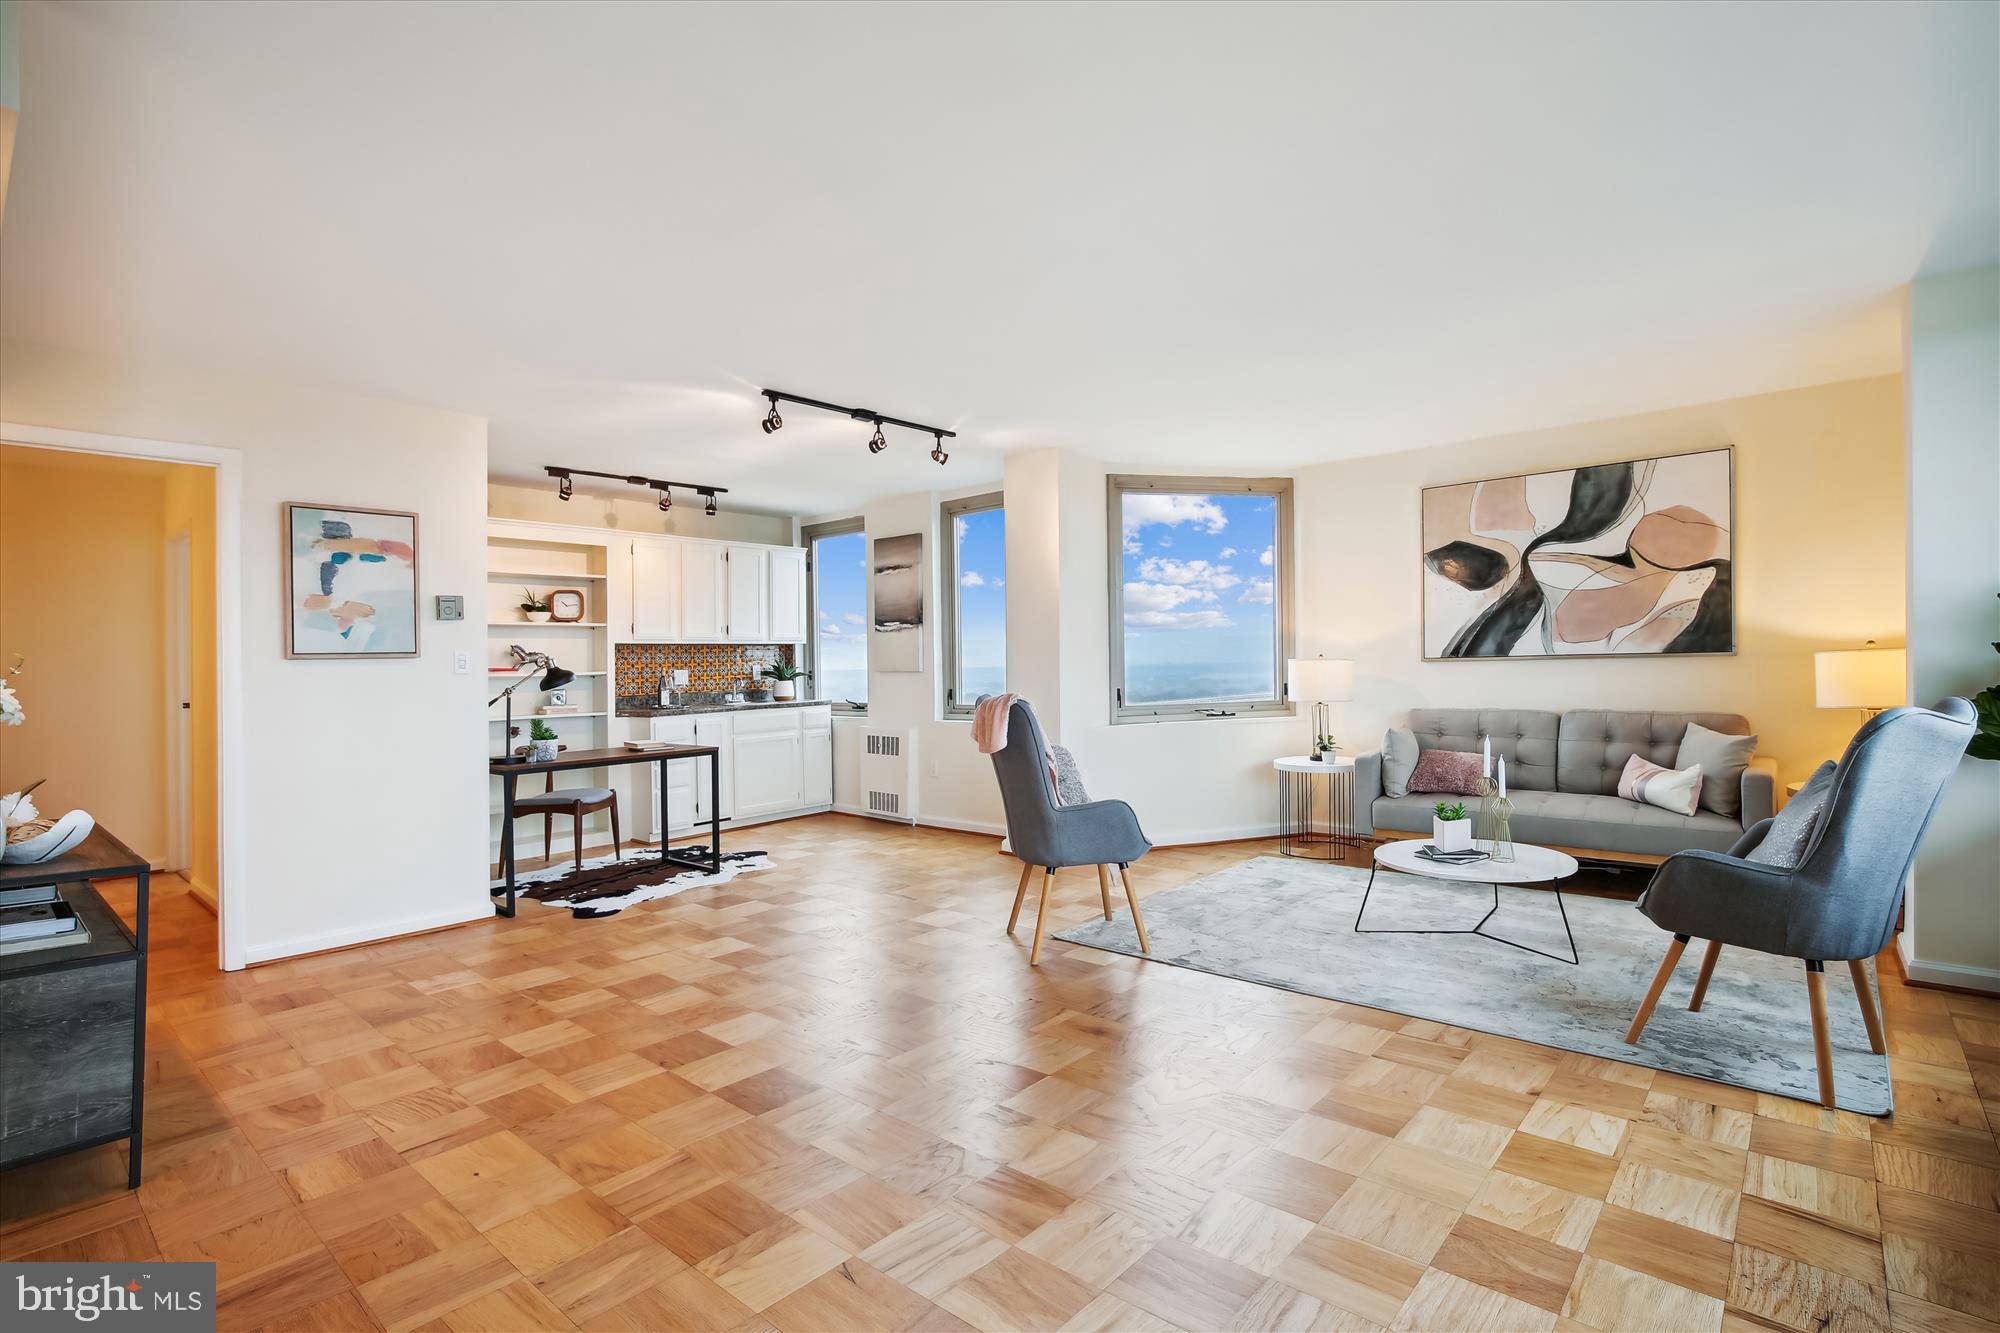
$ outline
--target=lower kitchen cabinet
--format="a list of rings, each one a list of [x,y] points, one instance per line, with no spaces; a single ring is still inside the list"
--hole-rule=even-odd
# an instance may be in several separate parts
[[[721,818],[746,823],[832,804],[831,708],[811,706],[650,719],[651,739],[716,746],[720,753]],[[709,759],[676,761],[668,766],[670,832],[676,833],[709,820]],[[653,838],[658,836],[656,800],[647,801],[646,827]]]

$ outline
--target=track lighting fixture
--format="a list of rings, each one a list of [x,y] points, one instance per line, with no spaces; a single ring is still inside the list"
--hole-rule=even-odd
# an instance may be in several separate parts
[[[727,493],[727,488],[664,480],[637,475],[618,474],[582,469],[545,466],[545,474],[558,479],[558,498],[567,501],[573,496],[573,475],[596,477],[649,488],[659,492],[658,509],[664,513],[672,508],[671,488],[676,485],[706,497],[705,513],[713,517],[717,512],[716,495]]]
[[[884,452],[888,443],[881,427],[888,424],[932,434],[936,441],[930,457],[941,465],[947,462],[949,457],[943,446],[943,439],[956,437],[956,432],[916,422],[884,415],[868,408],[856,408],[778,391],[766,389],[760,392],[770,403],[769,411],[762,421],[762,428],[767,434],[777,430],[783,425],[777,407],[781,400],[845,415],[857,421],[873,422],[873,431],[867,442],[871,455]]]

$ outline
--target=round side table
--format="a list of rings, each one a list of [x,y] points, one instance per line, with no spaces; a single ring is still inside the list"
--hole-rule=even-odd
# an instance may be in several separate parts
[[[1352,800],[1353,760],[1348,758],[1315,759],[1301,754],[1273,760],[1280,787],[1279,852],[1286,856],[1344,862],[1367,842],[1353,833]],[[1315,784],[1315,779],[1324,779],[1323,786]]]

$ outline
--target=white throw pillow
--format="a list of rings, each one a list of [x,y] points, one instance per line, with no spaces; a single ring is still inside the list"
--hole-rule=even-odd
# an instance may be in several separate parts
[[[1629,758],[1618,782],[1618,795],[1631,801],[1648,803],[1677,814],[1689,817],[1695,813],[1702,784],[1702,770],[1698,764],[1679,770],[1664,768],[1635,754]]]
[[[1384,794],[1390,797],[1402,797],[1409,794],[1408,784],[1419,758],[1419,748],[1412,729],[1392,726],[1385,734],[1382,750],[1381,777]]]

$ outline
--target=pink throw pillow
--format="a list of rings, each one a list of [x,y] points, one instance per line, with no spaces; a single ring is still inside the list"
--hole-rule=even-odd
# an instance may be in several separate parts
[[[1408,781],[1408,789],[1410,793],[1477,795],[1477,784],[1480,778],[1481,756],[1475,753],[1429,749],[1422,752]]]
[[[1689,817],[1695,813],[1702,784],[1702,772],[1699,764],[1680,770],[1672,770],[1650,762],[1635,754],[1630,756],[1619,780],[1617,790],[1619,796],[1630,801],[1647,803]]]

